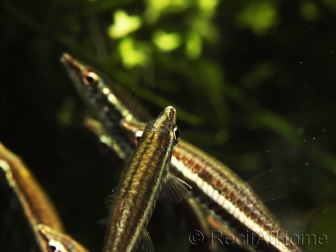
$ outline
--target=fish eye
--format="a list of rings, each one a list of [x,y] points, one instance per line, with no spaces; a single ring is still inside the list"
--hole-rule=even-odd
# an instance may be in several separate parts
[[[143,133],[142,131],[137,131],[135,135],[135,138],[137,142],[137,145],[140,141],[141,137]]]
[[[60,243],[59,241],[51,240],[48,243],[48,252],[62,252],[67,251],[65,247],[61,244]]]
[[[178,127],[176,124],[173,129],[174,134],[174,138],[177,142],[178,141],[180,136],[180,132]]]
[[[87,71],[87,70],[82,72],[82,80],[86,86],[93,88],[97,87],[99,82],[99,76],[95,73],[91,71]]]
[[[57,248],[56,247],[51,245],[50,247],[49,245],[50,251],[55,252]]]

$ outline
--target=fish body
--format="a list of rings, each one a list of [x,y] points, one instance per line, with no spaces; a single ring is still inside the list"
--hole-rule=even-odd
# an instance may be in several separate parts
[[[111,208],[111,215],[108,223],[108,227],[103,251],[130,251],[137,248],[141,236],[145,234],[147,225],[155,207],[164,179],[167,174],[172,151],[174,146],[177,142],[176,133],[176,110],[172,107],[167,107],[159,116],[158,118],[149,122],[144,130],[143,135],[131,159],[128,167],[125,171],[116,190]]]

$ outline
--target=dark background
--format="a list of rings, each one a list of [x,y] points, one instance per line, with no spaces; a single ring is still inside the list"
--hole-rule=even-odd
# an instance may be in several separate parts
[[[177,1],[159,11],[153,7],[155,13],[162,13],[157,20],[147,21],[154,17],[146,14],[151,2],[127,1],[32,1],[2,1],[0,8],[0,141],[23,159],[55,203],[69,233],[93,252],[101,250],[106,228],[95,223],[107,215],[104,200],[116,185],[122,164],[115,158],[102,153],[94,138],[82,125],[83,118],[88,112],[76,93],[59,59],[63,52],[67,52],[99,68],[113,80],[133,93],[155,116],[167,105],[175,106],[178,113],[178,123],[183,137],[219,159],[246,180],[269,168],[286,167],[290,180],[288,197],[267,204],[284,225],[293,233],[326,234],[329,240],[327,245],[312,244],[305,248],[310,251],[332,251],[336,248],[335,223],[336,161],[335,153],[336,127],[335,113],[336,101],[336,6],[333,0],[278,1],[274,0],[250,1],[222,1],[212,7],[208,5],[217,1]],[[149,226],[149,231],[157,251],[169,251],[173,248],[186,252],[188,245],[188,234],[183,223],[171,210],[169,204],[159,201]],[[28,251],[29,245],[10,200],[5,193],[0,193],[0,251]],[[138,29],[121,38],[112,38],[107,31],[115,22],[113,16],[119,10],[123,10],[130,16],[139,16],[143,21]],[[156,46],[153,37],[156,31],[178,34],[181,43],[175,48],[165,51]],[[134,65],[125,64],[121,45],[128,39],[133,41],[135,50],[145,55],[147,61]],[[201,54],[195,49],[190,53],[185,53],[190,33],[194,36]]]

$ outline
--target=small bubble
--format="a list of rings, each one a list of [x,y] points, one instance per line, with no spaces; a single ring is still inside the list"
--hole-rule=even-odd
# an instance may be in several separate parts
[[[308,165],[308,162],[305,164]]]
[[[303,140],[304,143],[306,140]]]
[[[332,55],[334,52],[335,51],[332,51]]]
[[[265,151],[268,153],[268,150]]]
[[[302,62],[299,63],[302,64]]]
[[[324,133],[327,131],[323,128],[322,131]]]
[[[315,140],[315,137],[313,137],[313,140]]]

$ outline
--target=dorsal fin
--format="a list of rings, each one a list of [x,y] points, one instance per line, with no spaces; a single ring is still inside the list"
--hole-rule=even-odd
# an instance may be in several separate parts
[[[277,168],[271,169],[263,172],[249,180],[248,183],[255,193],[259,196],[262,201],[267,201],[282,198],[288,196],[288,170],[284,167],[279,167]]]

